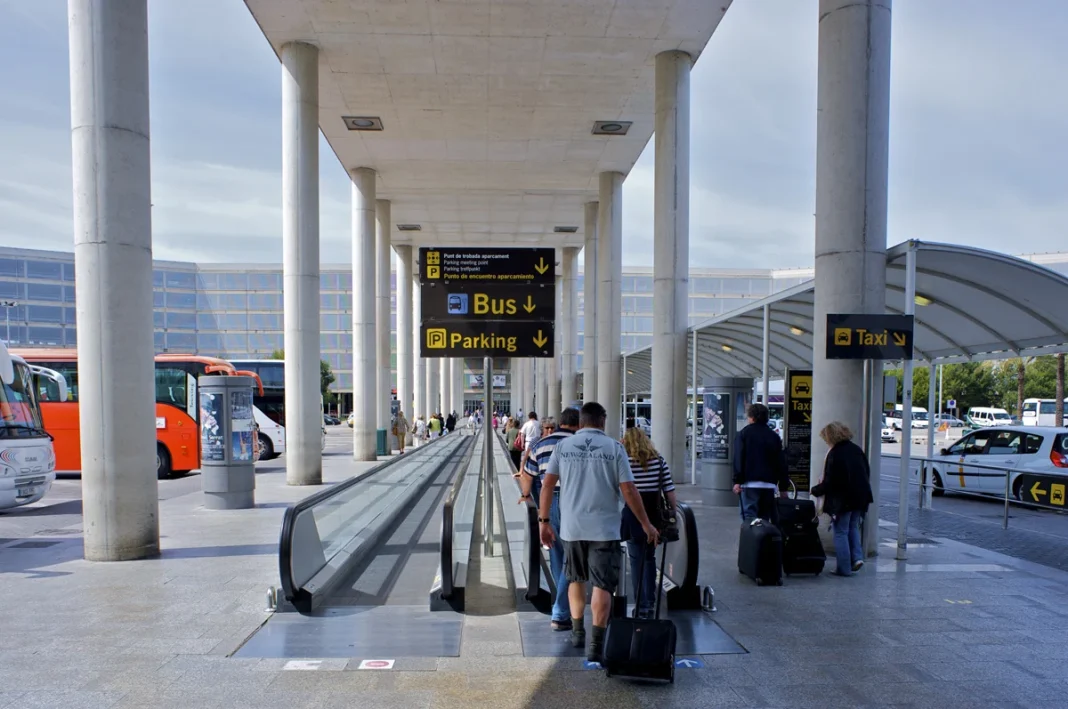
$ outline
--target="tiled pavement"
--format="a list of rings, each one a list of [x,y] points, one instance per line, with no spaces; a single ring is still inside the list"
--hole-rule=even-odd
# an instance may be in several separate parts
[[[393,671],[357,670],[359,658],[290,664],[286,661],[227,658],[266,618],[264,591],[277,583],[277,535],[284,505],[311,492],[286,486],[278,469],[258,476],[258,509],[233,512],[204,511],[195,481],[166,487],[177,493],[160,503],[165,552],[159,560],[98,565],[81,560],[77,526],[56,523],[47,515],[1,516],[0,570],[0,707],[361,707],[588,707],[891,707],[1064,707],[1067,688],[1062,669],[1068,659],[1068,574],[945,539],[911,548],[908,564],[894,563],[892,548],[853,579],[792,577],[783,588],[757,588],[736,573],[736,511],[694,505],[702,537],[701,578],[716,589],[717,620],[750,654],[704,657],[705,669],[679,670],[674,687],[610,680],[572,660],[522,657],[516,617],[511,611],[500,558],[474,561],[481,582],[470,590],[472,611],[466,618],[460,658],[398,660]],[[339,480],[358,468],[343,455],[327,458],[327,479]],[[59,541],[48,547],[19,547],[26,541]],[[697,490],[683,488],[681,498],[696,498]],[[888,541],[894,527],[883,527]]]

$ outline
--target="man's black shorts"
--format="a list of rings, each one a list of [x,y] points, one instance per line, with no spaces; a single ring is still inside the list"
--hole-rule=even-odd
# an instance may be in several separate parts
[[[592,582],[595,587],[614,593],[619,583],[621,560],[621,547],[619,541],[565,541],[565,573],[569,582]]]

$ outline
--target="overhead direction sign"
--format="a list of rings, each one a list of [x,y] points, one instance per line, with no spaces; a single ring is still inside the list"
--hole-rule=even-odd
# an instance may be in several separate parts
[[[423,284],[438,282],[509,283],[555,283],[555,250],[551,248],[452,248],[425,247],[420,249],[420,279]]]
[[[457,357],[554,357],[554,328],[552,322],[525,321],[496,321],[460,320],[452,322],[423,322],[421,329],[420,355],[425,358]]]
[[[483,285],[467,282],[437,283],[432,282],[421,285],[421,314],[424,321],[449,321],[469,319],[490,320],[534,320],[550,322],[555,319],[555,286],[550,284],[491,284]]]
[[[828,314],[827,321],[826,357],[832,359],[911,360],[913,356],[914,326],[914,317],[910,315],[842,314]]]

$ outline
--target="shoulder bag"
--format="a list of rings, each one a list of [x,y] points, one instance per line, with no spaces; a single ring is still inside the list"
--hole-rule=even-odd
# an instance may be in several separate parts
[[[661,473],[658,480],[659,486],[659,513],[661,525],[660,533],[662,543],[678,541],[680,536],[676,509],[670,503],[663,488],[663,473],[668,468],[662,456],[658,456],[661,467]]]

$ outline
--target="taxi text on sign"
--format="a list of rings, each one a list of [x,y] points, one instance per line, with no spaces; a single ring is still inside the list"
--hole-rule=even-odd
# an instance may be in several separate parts
[[[910,360],[913,356],[914,326],[914,317],[910,315],[844,314],[828,314],[827,321],[826,357],[832,359]]]

